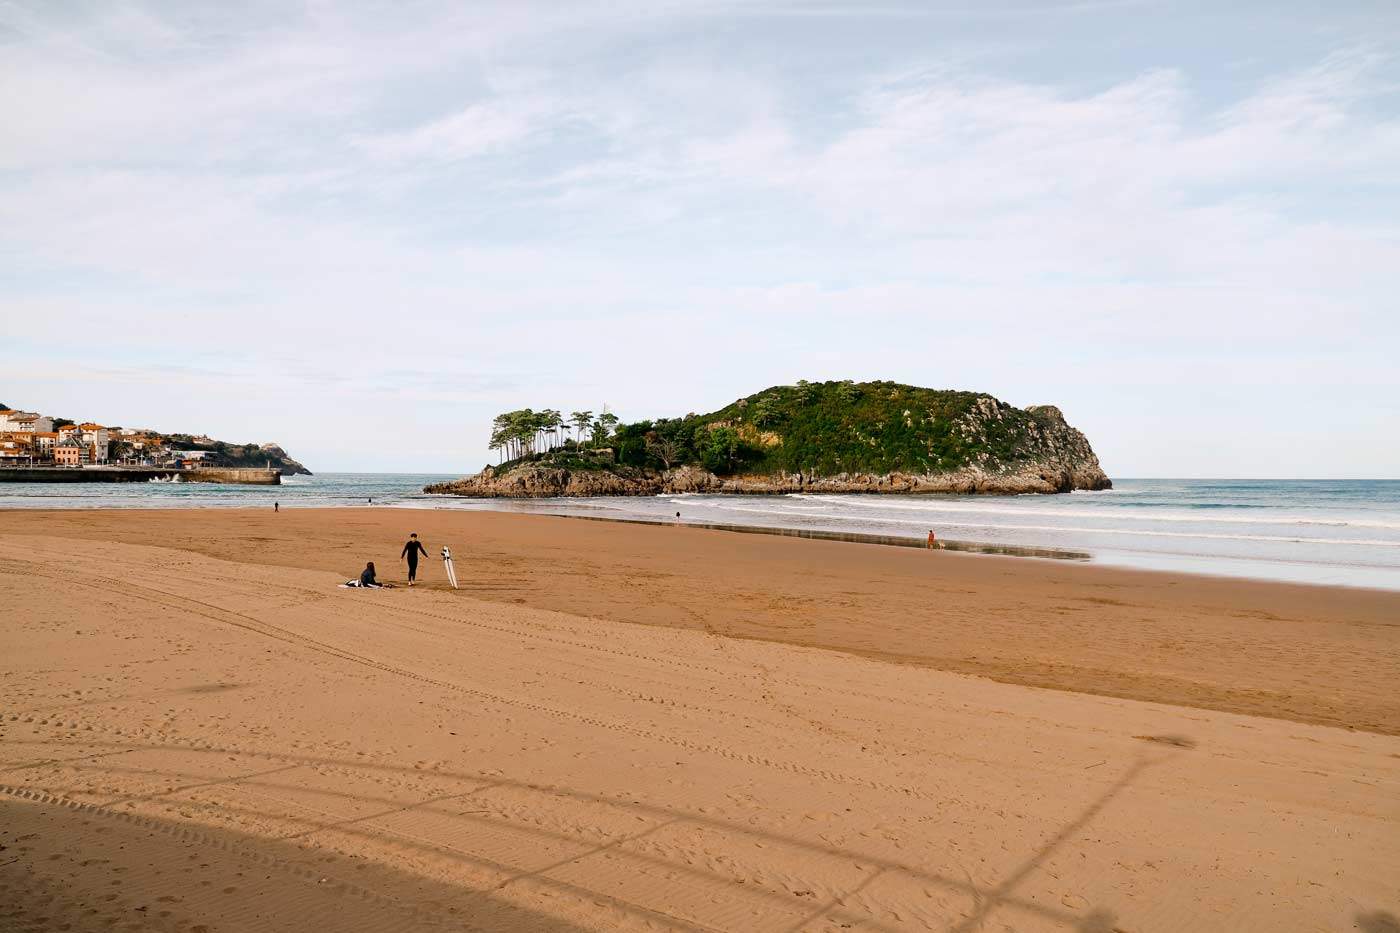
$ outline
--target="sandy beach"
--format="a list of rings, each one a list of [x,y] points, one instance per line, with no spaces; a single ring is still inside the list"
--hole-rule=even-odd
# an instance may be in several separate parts
[[[201,931],[404,930],[1196,930],[1400,931],[1400,594],[1132,572],[1065,563],[495,513],[366,509],[250,511],[214,510],[0,512],[0,929]],[[373,559],[386,580],[402,580],[398,549],[409,531],[454,551],[463,589],[451,591],[433,558],[419,587],[364,592],[336,587]]]

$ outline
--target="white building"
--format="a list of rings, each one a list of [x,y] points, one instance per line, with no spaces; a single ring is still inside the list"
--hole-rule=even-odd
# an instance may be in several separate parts
[[[78,426],[83,444],[89,449],[89,463],[106,463],[108,458],[109,435],[106,427],[93,423],[85,423]]]
[[[35,413],[23,412],[15,410],[0,411],[0,431],[29,433],[54,431],[52,418]]]

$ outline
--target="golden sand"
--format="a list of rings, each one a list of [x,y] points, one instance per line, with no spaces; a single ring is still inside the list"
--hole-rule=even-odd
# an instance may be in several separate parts
[[[1400,595],[1263,584],[837,543],[495,514],[351,510],[0,513],[0,929],[9,930],[826,930],[1386,930],[1400,913]],[[390,580],[407,531],[454,550],[463,589],[451,591],[434,559],[422,587],[363,592],[336,587],[372,558]]]

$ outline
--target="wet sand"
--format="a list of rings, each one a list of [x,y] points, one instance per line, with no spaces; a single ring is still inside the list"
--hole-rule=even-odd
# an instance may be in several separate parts
[[[1400,916],[1400,732],[1396,595],[1125,572],[1069,564],[537,517],[363,509],[271,512],[0,512],[0,929],[239,931],[465,929],[508,930],[1390,930]],[[406,531],[453,548],[464,589],[446,589],[437,560],[425,564],[427,586],[370,592],[336,588],[371,558],[390,579]]]

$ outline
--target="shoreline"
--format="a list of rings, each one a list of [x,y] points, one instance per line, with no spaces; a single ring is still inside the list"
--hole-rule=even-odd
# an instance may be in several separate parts
[[[1400,586],[1390,588],[1362,583],[1299,580],[1244,573],[1221,572],[1153,566],[1149,563],[1113,562],[1091,551],[1071,548],[985,542],[940,537],[938,549],[975,555],[1079,562],[1103,569],[1253,583],[1329,588],[1382,593],[1400,593]],[[917,536],[893,535],[716,522],[615,517],[540,510],[504,509],[494,507],[427,509],[404,501],[381,506],[408,511],[442,511],[537,516],[662,527],[684,527],[732,532],[928,550],[925,539]],[[1237,558],[1213,558],[1208,555],[1188,555],[1195,560],[1241,561]],[[1312,567],[1311,563],[1276,560],[1268,563]],[[483,504],[503,500],[479,499]],[[507,500],[515,502],[541,500]]]
[[[412,500],[367,504],[357,496],[338,496],[346,500],[345,504],[302,506],[290,501],[285,511],[367,511],[390,510],[414,513],[479,514],[566,519],[664,528],[677,527],[757,535],[927,550],[926,540],[920,537],[716,522],[682,521],[679,525],[672,520],[585,515],[568,512],[534,511],[495,508],[490,506],[458,508],[427,508],[412,504]],[[1102,570],[1276,586],[1290,586],[1397,595],[1400,589],[1346,582],[1324,582],[1239,573],[1184,569],[1108,561],[1089,550],[940,538],[938,550],[976,556],[1058,561],[1087,565]],[[266,507],[245,505],[192,506],[183,505],[137,506],[0,507],[0,515],[88,513],[139,514],[144,513],[263,512]],[[1243,559],[1198,555],[1186,555],[1197,561],[1239,561]],[[1311,563],[1276,560],[1268,563],[1314,567]],[[484,503],[499,501],[541,501],[478,499]]]
[[[1069,560],[1034,560],[913,547],[849,547],[845,541],[780,534],[715,534],[696,526],[604,521],[568,521],[562,516],[457,509],[327,508],[282,511],[225,509],[10,510],[0,540],[70,540],[163,548],[178,565],[183,552],[239,562],[255,577],[280,567],[333,572],[341,581],[357,573],[367,559],[379,562],[381,580],[401,580],[399,546],[409,530],[417,531],[432,555],[439,543],[452,546],[463,587],[457,594],[447,589],[435,559],[424,564],[424,590],[499,604],[520,604],[593,618],[836,651],[892,663],[976,675],[1005,683],[1400,734],[1400,699],[1390,686],[1400,681],[1400,592],[1130,570]]]
[[[371,495],[375,504],[410,509],[459,509],[613,517],[669,524],[678,507],[691,524],[807,530],[884,539],[893,545],[906,536],[922,542],[930,527],[950,546],[985,552],[1054,557],[1068,551],[1104,566],[1250,580],[1267,580],[1400,592],[1400,485],[1348,480],[1304,481],[1123,480],[1113,491],[1076,496],[932,497],[854,495],[815,497],[708,495],[588,499],[486,500],[416,493],[417,488],[444,480],[436,475],[328,474],[288,479],[286,488],[144,484],[136,486],[33,486],[36,496],[0,494],[0,508],[62,508],[269,507],[279,498],[283,508],[363,506]]]
[[[914,537],[854,532],[839,532],[816,529],[803,529],[724,523],[655,520],[555,513],[538,513],[560,518],[662,527],[681,527],[749,534],[767,535],[849,543],[930,550],[924,540]],[[1092,554],[1075,550],[940,539],[938,550],[997,556],[1092,562]],[[389,505],[388,508],[413,508],[400,505]],[[502,511],[500,514],[525,514]]]

